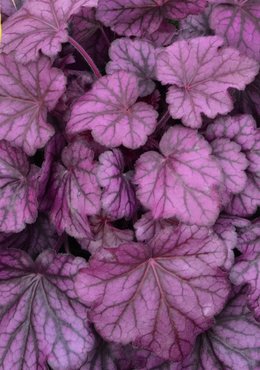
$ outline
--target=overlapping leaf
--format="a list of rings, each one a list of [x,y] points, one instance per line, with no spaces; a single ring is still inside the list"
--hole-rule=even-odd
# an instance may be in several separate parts
[[[228,3],[224,0],[216,2],[213,0],[217,5],[213,9],[210,16],[210,25],[217,35],[224,37],[228,45],[238,48],[243,53],[248,56],[260,61],[260,4],[258,0],[233,0]]]
[[[53,204],[50,211],[50,217],[58,232],[66,231],[69,234],[78,238],[83,238],[91,234],[87,216],[97,214],[100,208],[100,203],[101,191],[97,182],[96,175],[96,166],[93,160],[93,153],[86,145],[85,141],[77,141],[64,148],[61,157],[61,162],[56,162],[52,170],[52,177],[51,182],[50,195],[53,200]]]
[[[56,56],[61,49],[61,44],[68,41],[68,35],[67,30],[69,18],[80,9],[81,6],[96,6],[97,0],[40,0],[28,0],[23,7],[5,22],[3,28],[3,37],[0,51],[7,53],[14,51],[16,59],[25,63],[36,60],[40,51],[44,54],[50,57]]]
[[[8,142],[2,140],[0,143],[0,231],[5,233],[22,231],[27,223],[31,224],[36,220],[38,211],[37,192],[38,191],[37,176],[38,169],[34,166],[30,166],[26,156],[21,149],[12,147]]]
[[[233,104],[231,97],[228,92],[228,88],[235,88],[239,90],[243,90],[247,84],[253,81],[258,72],[259,67],[256,61],[240,55],[236,49],[223,47],[223,39],[216,36],[210,36],[206,37],[200,37],[189,40],[183,40],[174,43],[160,52],[158,56],[157,71],[157,77],[164,84],[168,84],[173,85],[168,89],[167,100],[170,112],[173,118],[180,118],[185,125],[193,128],[200,127],[202,123],[202,113],[211,118],[215,118],[217,114],[225,114],[232,110]]]
[[[136,102],[140,92],[138,84],[139,80],[134,74],[122,71],[101,78],[95,83],[91,91],[86,93],[73,107],[71,117],[67,125],[67,133],[71,136],[91,129],[94,139],[100,144],[111,147],[116,147],[122,144],[128,148],[135,149],[139,147],[145,143],[148,136],[154,131],[158,114],[151,105],[143,102]]]
[[[202,225],[213,225],[219,213],[220,205],[219,198],[216,189],[222,180],[221,170],[216,161],[211,155],[211,148],[205,140],[193,130],[179,126],[174,126],[165,133],[162,138],[159,146],[162,154],[152,151],[147,152],[141,155],[137,162],[136,167],[135,181],[138,185],[137,195],[143,205],[150,209],[155,218],[165,218],[176,217],[184,223]]]
[[[171,370],[187,370],[196,369],[200,370],[209,369],[232,369],[245,370],[257,369],[260,365],[259,347],[260,339],[260,324],[256,322],[246,306],[246,296],[245,289],[236,289],[230,298],[227,305],[221,314],[217,317],[216,322],[212,329],[198,337],[193,353],[182,363],[178,366],[174,366]]]
[[[15,62],[13,55],[8,55],[0,54],[0,139],[4,139],[9,141],[13,144],[22,148],[28,155],[33,155],[37,149],[43,147],[54,133],[54,129],[47,121],[47,112],[52,110],[55,106],[60,96],[64,93],[66,81],[62,72],[55,68],[51,68],[51,61],[44,57],[40,57],[37,62],[30,63],[25,66]]]
[[[145,96],[151,94],[155,87],[155,83],[151,80],[155,79],[155,64],[156,60],[155,49],[149,42],[142,40],[132,40],[129,38],[123,38],[119,39],[116,39],[112,44],[109,51],[109,55],[111,60],[106,67],[106,71],[109,75],[114,72],[123,70],[125,71],[134,73],[139,79],[140,96]]]
[[[157,0],[99,0],[97,10],[97,15],[100,21],[117,33],[121,35],[130,36],[143,36],[146,34],[150,34],[157,31],[164,19],[181,19],[190,14],[196,14],[202,11],[206,4],[205,0]]]
[[[26,251],[33,258],[35,257],[43,251],[47,249],[51,249],[58,250],[60,245],[60,239],[58,236],[54,227],[50,222],[48,218],[45,214],[40,214],[34,224],[27,225],[25,229],[19,233],[0,233],[0,244],[1,248],[11,248],[22,249]]]
[[[0,252],[0,268],[1,272],[0,283],[1,302],[0,309],[0,369],[11,369],[15,370],[26,369],[46,369],[48,365],[57,370],[69,370],[79,368],[86,359],[94,344],[94,339],[87,318],[88,309],[77,301],[75,294],[73,279],[79,269],[85,266],[85,260],[66,255],[57,255],[51,251],[43,252],[34,263],[28,255],[22,251],[13,249]]]
[[[132,217],[137,207],[137,202],[134,188],[130,181],[127,174],[124,174],[124,159],[122,153],[117,149],[111,151],[107,151],[100,155],[99,160],[99,164],[97,172],[97,178],[102,188],[103,186],[102,201],[102,207],[107,215],[108,215],[115,219],[119,219],[124,217],[128,218]]]
[[[98,331],[105,339],[126,344],[132,342],[143,348],[149,349],[165,359],[179,360],[183,358],[190,352],[197,334],[207,329],[212,323],[213,316],[221,310],[229,291],[229,284],[225,272],[219,268],[223,265],[227,257],[227,251],[223,243],[206,228],[187,227],[183,226],[173,232],[171,228],[165,229],[147,245],[139,243],[128,243],[110,251],[113,257],[99,257],[95,255],[91,260],[88,268],[80,271],[76,279],[76,287],[78,295],[83,302],[91,305],[92,309],[90,315]]]
[[[260,220],[258,219],[251,225],[243,229],[238,239],[238,243],[237,248],[241,251],[242,255],[238,258],[237,262],[233,268],[230,277],[232,282],[237,285],[248,284],[248,289],[247,293],[248,297],[248,303],[251,310],[253,311],[256,318],[258,321],[260,318],[260,273],[259,275],[260,267]]]
[[[119,229],[112,224],[112,220],[104,214],[99,215],[90,217],[89,221],[92,234],[92,236],[84,239],[79,239],[79,243],[81,244],[82,248],[88,250],[92,255],[98,252],[101,254],[104,250],[104,248],[116,248],[120,245],[127,242],[131,242],[134,238],[134,234],[132,230],[126,229]]]

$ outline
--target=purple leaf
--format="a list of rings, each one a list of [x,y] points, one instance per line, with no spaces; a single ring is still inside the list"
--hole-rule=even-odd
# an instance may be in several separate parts
[[[124,170],[124,159],[122,154],[117,148],[116,150],[103,152],[99,158],[99,165],[97,171],[97,178],[100,185],[103,189],[102,198],[102,207],[106,214],[110,216],[114,219],[127,218],[131,218],[135,212],[137,207],[137,202],[134,188],[130,181],[128,174],[123,172]]]
[[[225,187],[225,191],[235,194],[241,192],[245,187],[247,180],[245,169],[248,167],[248,163],[247,159],[245,155],[241,150],[240,145],[234,142],[229,139],[223,138],[221,139],[215,139],[211,144],[212,149],[213,153],[222,169],[223,173],[223,183]]]
[[[128,36],[145,36],[146,34],[150,34],[158,30],[163,20],[170,19],[181,19],[190,14],[197,14],[203,10],[206,4],[206,0],[161,0],[157,1],[145,0],[99,0],[97,10],[97,16],[99,20],[118,34]]]
[[[257,62],[241,55],[235,49],[223,47],[223,39],[216,36],[210,36],[206,37],[200,37],[188,40],[178,41],[163,50],[158,54],[157,63],[157,78],[164,84],[171,84],[167,96],[167,101],[171,115],[175,119],[182,119],[183,124],[195,128],[202,126],[202,113],[211,118],[215,118],[217,114],[225,114],[232,110],[233,105],[232,100],[228,92],[228,88],[235,88],[239,90],[245,89],[245,86],[251,82],[258,73],[259,67]]]
[[[26,63],[37,60],[40,51],[44,54],[50,57],[56,56],[61,50],[61,44],[68,41],[67,27],[69,18],[79,10],[81,6],[96,6],[97,0],[68,0],[64,2],[64,0],[34,0],[28,0],[23,7],[5,22],[3,26],[3,37],[1,47],[1,51],[5,53],[15,52],[15,58],[19,61]]]
[[[260,62],[260,29],[259,25],[260,11],[260,4],[258,0],[237,0],[229,1],[228,5],[225,0],[222,0],[214,7],[210,16],[210,25],[217,35],[223,37],[228,45],[238,48],[243,53],[249,57],[254,58]]]
[[[204,138],[198,134],[194,130],[178,126],[174,126],[167,131],[163,136],[159,145],[162,155],[157,152],[152,151],[142,154],[138,160],[136,166],[135,182],[138,184],[137,196],[145,207],[151,210],[154,218],[164,218],[177,217],[180,221],[188,224],[205,225],[212,225],[215,221],[219,213],[220,205],[218,194],[216,188],[222,182],[222,176],[220,168],[211,155],[211,148]]]
[[[212,32],[209,26],[209,17],[211,10],[209,6],[203,13],[196,15],[190,15],[186,18],[180,22],[180,28],[178,38],[181,39],[189,39],[201,36],[206,36],[211,34]]]
[[[25,227],[26,223],[30,224],[36,221],[38,210],[37,211],[38,205],[37,199],[38,185],[37,175],[38,169],[36,166],[30,166],[26,156],[21,149],[12,147],[8,142],[2,140],[0,143],[0,232],[21,232]]]
[[[88,130],[92,130],[92,135],[97,142],[103,145],[111,147],[116,147],[122,145],[132,149],[136,149],[146,143],[147,137],[154,131],[158,114],[151,106],[145,103],[136,101],[140,93],[138,85],[138,79],[134,74],[123,71],[119,71],[109,76],[101,77],[94,85],[91,91],[86,93],[74,106],[72,111],[71,118],[67,125],[67,134],[72,135],[84,132]]]
[[[221,310],[229,291],[229,284],[225,273],[219,267],[223,265],[227,256],[226,248],[222,242],[205,228],[188,227],[182,226],[173,233],[171,228],[165,229],[147,245],[139,243],[128,243],[110,251],[113,257],[100,258],[96,255],[90,260],[89,267],[80,271],[76,279],[76,287],[78,295],[85,303],[90,304],[92,308],[90,316],[97,330],[105,339],[126,344],[132,342],[140,347],[145,348],[166,359],[180,360],[189,353],[197,334],[207,329],[212,323],[212,317]]]
[[[160,25],[160,27],[154,32],[150,34],[146,34],[145,37],[146,40],[153,43],[155,47],[167,46],[169,45],[175,40],[176,36],[176,28],[173,24],[166,21],[163,21]]]
[[[259,348],[260,338],[260,327],[246,307],[246,301],[245,288],[240,289],[236,289],[230,298],[228,303],[224,310],[217,318],[214,327],[205,333],[198,337],[193,353],[180,365],[173,370],[190,370],[195,368],[199,370],[210,369],[237,369],[241,370],[258,369],[260,362]]]
[[[91,254],[100,253],[106,248],[116,248],[123,243],[132,241],[134,238],[134,234],[132,230],[125,229],[121,230],[112,225],[111,221],[108,217],[104,215],[94,216],[90,217],[90,225],[93,236],[92,238],[90,237],[82,239],[79,239],[79,243],[81,244],[82,248],[88,250]]]
[[[96,166],[93,160],[93,153],[86,145],[85,141],[79,141],[70,144],[62,150],[61,162],[56,162],[52,170],[52,176],[50,194],[54,199],[52,207],[50,211],[50,218],[59,233],[66,231],[68,234],[77,238],[83,238],[90,235],[90,230],[87,216],[97,214],[100,208],[100,202],[101,192],[96,179]]]
[[[0,54],[0,139],[5,139],[17,146],[22,147],[25,152],[29,155],[33,155],[37,149],[43,147],[54,133],[53,127],[47,123],[47,112],[53,109],[61,96],[64,93],[66,81],[62,72],[55,68],[51,68],[51,63],[46,57],[40,57],[37,62],[28,64],[24,66],[15,62],[12,55],[8,55]]]
[[[258,74],[258,75],[254,81],[249,85],[247,87],[244,91],[239,93],[237,97],[237,101],[236,108],[242,109],[242,112],[252,114],[257,121],[260,121],[260,106],[258,103],[260,99],[260,74]]]
[[[0,251],[0,268],[1,272],[0,281],[1,306],[0,313],[0,365],[2,369],[46,369],[48,365],[58,370],[66,370],[75,369],[82,365],[87,356],[88,352],[92,350],[94,339],[87,320],[88,309],[76,300],[73,280],[78,270],[86,265],[85,260],[66,255],[57,255],[52,251],[46,251],[41,254],[34,263],[28,255],[22,251],[12,249]]]
[[[260,267],[260,218],[254,222],[254,223],[243,230],[242,234],[238,240],[238,248],[242,254],[237,260],[237,262],[231,271],[230,278],[233,284],[239,285],[248,284],[247,296],[248,294],[248,304],[250,308],[254,313],[256,319],[260,321],[260,273],[259,275]]]
[[[244,151],[252,149],[255,143],[256,133],[256,123],[251,115],[244,114],[244,115],[231,116],[219,117],[212,123],[208,126],[205,134],[207,139],[211,141],[215,139],[222,138],[226,138],[230,139],[234,141],[240,145]]]
[[[130,72],[134,73],[139,79],[140,96],[145,96],[151,94],[155,88],[155,83],[151,80],[155,79],[155,49],[152,44],[146,41],[142,40],[132,40],[129,38],[120,38],[122,39],[117,39],[112,43],[109,51],[109,55],[111,60],[106,67],[106,72],[109,74],[119,71],[123,71]]]
[[[40,214],[37,219],[35,223],[27,226],[24,230],[19,233],[12,233],[10,234],[0,233],[0,242],[1,248],[11,248],[22,249],[26,251],[33,258],[34,258],[43,251],[47,249],[51,249],[58,250],[60,238],[58,236],[54,227],[50,222],[47,216],[43,214]]]
[[[139,241],[147,241],[151,240],[154,236],[162,230],[168,227],[178,226],[178,222],[173,219],[154,219],[151,212],[146,212],[148,213],[143,214],[141,218],[134,224],[136,239]]]

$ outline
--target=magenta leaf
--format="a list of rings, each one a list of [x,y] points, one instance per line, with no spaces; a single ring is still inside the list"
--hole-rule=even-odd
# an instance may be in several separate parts
[[[244,189],[238,194],[233,196],[230,202],[226,207],[226,211],[232,215],[244,217],[255,213],[259,205],[260,207],[260,130],[258,129],[255,133],[255,142],[250,151],[246,151],[246,155],[249,162],[249,165],[246,171],[247,175],[247,181]]]
[[[203,36],[211,35],[213,33],[212,32],[209,25],[209,17],[211,10],[209,6],[203,13],[196,15],[190,15],[186,18],[180,22],[180,28],[178,38],[181,39],[188,39]]]
[[[148,213],[143,214],[141,218],[134,224],[136,239],[139,241],[147,241],[151,240],[154,236],[162,230],[168,227],[174,227],[178,225],[178,221],[177,223],[174,219],[154,219],[151,212],[146,212]]]
[[[260,267],[260,220],[258,219],[251,225],[247,227],[242,231],[241,235],[238,240],[237,248],[241,251],[242,255],[238,258],[236,263],[231,272],[230,277],[233,284],[239,285],[248,284],[247,296],[248,294],[248,304],[250,308],[254,313],[255,318],[260,321],[260,273],[259,275]]]
[[[222,242],[205,228],[181,226],[173,233],[171,228],[164,230],[147,245],[139,243],[128,243],[110,251],[113,257],[103,258],[96,255],[90,260],[89,267],[80,271],[76,279],[76,287],[78,295],[83,302],[90,304],[92,309],[90,315],[98,332],[106,339],[126,344],[132,342],[140,347],[148,349],[163,358],[175,360],[180,360],[189,353],[197,335],[208,328],[212,323],[212,317],[221,310],[229,291],[229,284],[225,272],[219,268],[223,265],[227,256],[226,248]]]
[[[224,38],[228,45],[238,48],[243,53],[250,57],[254,58],[260,62],[260,29],[259,25],[260,11],[260,4],[258,0],[231,0],[228,5],[225,0],[222,0],[214,7],[210,16],[210,25],[216,34]]]
[[[176,36],[176,30],[177,32],[175,25],[166,21],[163,21],[157,30],[150,34],[146,34],[145,37],[146,41],[152,42],[155,47],[167,46],[169,45],[175,40]]]
[[[33,155],[37,149],[43,147],[54,133],[54,128],[47,123],[47,112],[52,110],[55,106],[60,96],[64,93],[66,81],[62,72],[55,68],[51,68],[51,63],[47,58],[43,57],[39,58],[37,62],[28,64],[24,66],[15,62],[12,56],[1,54],[0,57],[0,139],[5,139],[17,146],[22,147],[25,152],[29,155]]]
[[[251,82],[258,73],[259,67],[257,62],[241,55],[235,49],[223,47],[223,39],[216,36],[210,36],[206,37],[200,37],[188,40],[177,41],[160,52],[157,59],[157,78],[164,84],[168,84],[173,85],[168,89],[167,100],[171,116],[176,119],[182,119],[183,124],[195,128],[200,127],[202,123],[202,113],[211,118],[215,118],[217,114],[225,114],[232,110],[233,104],[231,97],[228,92],[228,88],[235,88],[239,90],[245,89],[245,86]]]
[[[12,147],[8,142],[2,140],[0,143],[0,232],[19,232],[23,230],[28,222],[28,224],[34,223],[37,217],[38,209],[37,195],[38,189],[38,182],[37,178],[38,168],[33,165],[31,167],[26,156],[21,149]]]
[[[134,234],[132,230],[124,229],[119,229],[113,226],[111,219],[104,215],[99,215],[97,216],[92,216],[89,221],[92,234],[92,237],[84,238],[79,240],[80,245],[81,243],[82,248],[88,250],[92,254],[99,252],[100,253],[104,252],[104,248],[116,248],[123,243],[132,241],[134,238]]]
[[[190,14],[196,14],[202,11],[206,4],[206,0],[158,0],[154,1],[148,0],[99,0],[97,10],[97,16],[99,20],[118,34],[128,36],[143,36],[157,31],[164,19],[181,19]]]
[[[139,79],[140,96],[145,96],[151,94],[155,88],[155,83],[151,80],[155,79],[155,49],[152,44],[146,41],[142,40],[132,40],[129,38],[122,38],[120,39],[116,39],[112,44],[109,51],[109,55],[111,60],[106,67],[106,73],[111,74],[121,70],[134,73]]]
[[[34,258],[43,251],[47,249],[51,249],[58,250],[60,238],[58,236],[54,227],[50,222],[48,217],[44,214],[40,214],[34,224],[27,225],[25,229],[19,233],[12,233],[8,234],[4,233],[0,233],[0,242],[1,248],[11,248],[22,249],[26,251],[33,258]]]
[[[234,141],[240,145],[244,151],[252,149],[255,143],[256,133],[256,123],[251,115],[243,114],[245,115],[229,116],[219,117],[212,123],[207,127],[206,133],[206,137],[209,141],[220,138],[226,138],[230,139]]]
[[[112,217],[113,219],[128,218],[132,217],[136,210],[137,206],[137,202],[134,188],[130,181],[128,174],[123,172],[124,170],[124,159],[122,153],[117,148],[112,151],[107,151],[101,154],[99,158],[99,164],[97,172],[97,178],[100,185],[103,189],[102,198],[102,207],[106,214]]]
[[[248,162],[246,156],[241,150],[240,145],[226,138],[216,139],[211,143],[213,153],[222,169],[223,175],[223,183],[225,187],[225,191],[235,194],[241,192],[245,187],[247,180],[246,172],[245,171],[248,166]]]
[[[96,165],[93,161],[93,152],[87,147],[85,142],[82,140],[70,144],[62,150],[61,162],[56,162],[52,170],[52,176],[50,194],[54,199],[52,207],[50,211],[50,218],[59,233],[66,231],[68,234],[77,238],[83,238],[90,235],[90,230],[87,216],[99,213],[101,192],[96,179]]]
[[[1,272],[0,283],[1,300],[0,317],[0,365],[2,369],[11,369],[15,370],[26,369],[46,369],[48,365],[57,370],[69,370],[79,368],[85,360],[89,351],[93,349],[94,339],[87,320],[88,309],[77,301],[74,286],[73,280],[78,270],[86,265],[85,260],[67,255],[57,255],[52,251],[46,251],[41,254],[34,263],[25,252],[13,249],[0,251],[0,268]]]
[[[167,131],[163,136],[159,145],[162,155],[157,152],[151,151],[145,153],[137,160],[136,168],[135,181],[138,185],[137,196],[145,207],[150,209],[154,218],[165,218],[176,217],[181,221],[188,224],[205,225],[212,225],[215,221],[218,215],[220,208],[220,204],[218,194],[215,188],[222,182],[222,176],[220,168],[215,160],[211,155],[211,148],[204,138],[191,129],[178,126],[174,126]]]
[[[23,7],[5,22],[3,28],[3,37],[1,45],[1,50],[5,53],[15,52],[15,58],[19,61],[26,63],[37,60],[40,51],[44,54],[50,57],[56,56],[61,49],[61,44],[68,41],[67,27],[69,18],[79,10],[81,6],[96,6],[97,0],[68,0],[64,2],[63,0],[33,0],[28,0]]]
[[[138,79],[134,74],[122,71],[101,78],[95,83],[91,91],[86,93],[74,106],[72,111],[71,118],[67,125],[67,134],[72,135],[84,132],[88,130],[92,130],[92,135],[97,142],[103,145],[111,147],[116,147],[122,144],[128,148],[135,149],[145,144],[147,137],[154,131],[158,114],[151,105],[141,102],[135,102],[140,94],[138,84]]]
[[[195,368],[199,370],[210,369],[234,369],[249,370],[258,369],[260,364],[259,346],[260,338],[260,330],[259,323],[255,321],[252,315],[246,307],[246,295],[245,288],[235,288],[225,308],[216,319],[216,324],[204,334],[200,335],[197,340],[192,354],[183,362],[168,369],[173,370],[190,370]]]

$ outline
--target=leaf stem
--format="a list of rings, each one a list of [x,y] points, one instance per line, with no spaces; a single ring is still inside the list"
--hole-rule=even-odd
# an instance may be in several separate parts
[[[157,127],[161,128],[164,127],[164,126],[168,121],[171,117],[169,111],[167,110],[160,119],[158,123]]]
[[[83,47],[79,44],[76,40],[69,36],[68,40],[73,47],[78,51],[85,60],[97,78],[101,78],[102,76],[98,68],[93,60]]]

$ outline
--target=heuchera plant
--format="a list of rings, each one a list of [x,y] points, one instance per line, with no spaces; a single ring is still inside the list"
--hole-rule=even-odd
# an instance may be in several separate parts
[[[0,370],[260,370],[260,219],[258,213],[260,202],[260,0],[1,0],[2,36],[0,47]]]

